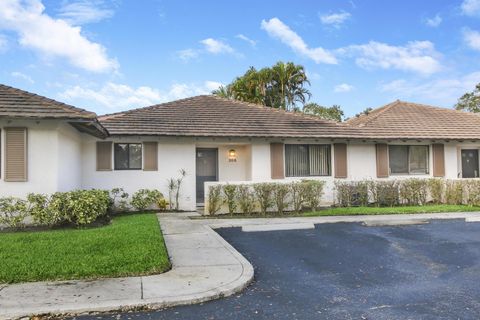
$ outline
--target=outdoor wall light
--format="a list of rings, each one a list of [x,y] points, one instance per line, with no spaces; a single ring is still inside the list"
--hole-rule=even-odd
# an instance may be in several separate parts
[[[229,162],[236,162],[237,160],[237,154],[235,149],[230,149],[228,152],[228,158]]]

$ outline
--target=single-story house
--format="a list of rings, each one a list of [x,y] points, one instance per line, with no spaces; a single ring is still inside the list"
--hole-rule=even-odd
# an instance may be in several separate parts
[[[0,196],[24,197],[30,192],[43,193],[94,188],[109,189],[122,186],[130,194],[141,188],[155,188],[168,195],[167,179],[178,177],[181,168],[187,172],[181,192],[181,209],[192,210],[204,201],[204,182],[247,182],[282,181],[308,178],[325,180],[327,184],[325,203],[333,202],[332,186],[335,179],[389,179],[411,177],[444,177],[450,179],[479,178],[480,115],[419,104],[397,101],[340,124],[297,113],[293,113],[209,95],[204,95],[102,116],[50,99],[4,85],[0,85]]]

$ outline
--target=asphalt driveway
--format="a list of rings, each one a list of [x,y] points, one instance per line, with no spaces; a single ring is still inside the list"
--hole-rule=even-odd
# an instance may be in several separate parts
[[[480,223],[467,223],[462,220],[436,221],[423,225],[380,227],[366,227],[356,223],[318,224],[314,230],[258,232],[244,233],[239,228],[223,229],[217,231],[255,266],[255,280],[242,294],[198,305],[179,307],[153,312],[139,312],[76,317],[83,319],[193,319],[476,319],[480,318]]]

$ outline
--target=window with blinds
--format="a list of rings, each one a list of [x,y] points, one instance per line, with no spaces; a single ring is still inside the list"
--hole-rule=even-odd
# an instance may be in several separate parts
[[[389,145],[389,166],[391,174],[429,174],[429,147],[425,145]]]
[[[330,154],[331,150],[330,145],[308,144],[285,144],[285,171],[287,177],[296,177],[319,176],[329,176],[331,171]]]

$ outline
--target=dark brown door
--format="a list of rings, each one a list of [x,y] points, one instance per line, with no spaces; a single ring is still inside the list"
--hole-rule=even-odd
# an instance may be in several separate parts
[[[474,178],[479,177],[479,163],[478,150],[476,149],[463,149],[465,150],[461,150],[462,164],[462,178]]]
[[[218,149],[214,148],[197,148],[196,151],[196,203],[204,203],[204,183],[208,181],[218,181]]]

